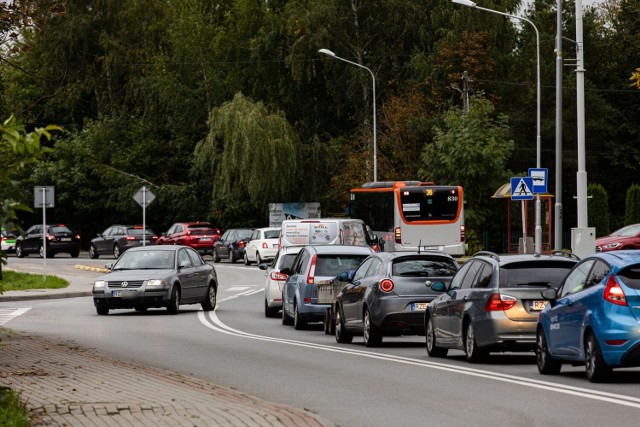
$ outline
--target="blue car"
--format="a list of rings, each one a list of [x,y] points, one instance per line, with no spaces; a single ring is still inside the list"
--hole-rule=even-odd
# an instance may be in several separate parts
[[[585,365],[587,378],[592,382],[606,381],[614,368],[640,366],[640,251],[632,250],[613,251],[597,253],[584,259],[573,268],[557,291],[550,289],[543,291],[542,296],[550,302],[539,315],[536,336],[536,353],[538,369],[541,374],[559,374],[562,364]]]

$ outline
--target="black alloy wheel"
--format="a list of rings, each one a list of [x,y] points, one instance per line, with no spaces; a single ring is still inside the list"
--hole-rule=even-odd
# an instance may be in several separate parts
[[[612,372],[612,368],[607,365],[603,359],[599,344],[598,344],[593,332],[589,332],[585,344],[585,368],[587,377],[591,383],[605,382],[610,376]]]
[[[561,371],[561,363],[551,357],[549,353],[546,336],[542,327],[540,326],[537,331],[536,338],[536,345],[535,350],[537,365],[539,373],[544,375],[557,374]]]
[[[426,320],[425,331],[426,347],[428,355],[431,357],[437,357],[441,358],[447,356],[448,350],[447,348],[439,347],[437,343],[433,321],[429,315]]]
[[[212,311],[215,309],[217,301],[217,293],[215,288],[213,284],[209,284],[205,298],[202,302],[201,306],[204,311]]]
[[[369,310],[365,309],[363,324],[364,322],[363,334],[365,346],[370,347],[380,346],[383,338],[382,333],[377,326],[373,322]]]

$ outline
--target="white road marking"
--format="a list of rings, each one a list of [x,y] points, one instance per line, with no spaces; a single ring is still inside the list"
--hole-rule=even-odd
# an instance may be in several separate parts
[[[23,314],[29,311],[32,307],[28,307],[24,308],[0,308],[0,326],[5,324],[14,318]]]
[[[227,289],[223,289],[223,290],[228,291],[242,291],[250,288],[251,287],[243,286],[235,286]]]
[[[584,388],[537,380],[489,371],[458,366],[454,366],[441,363],[392,355],[388,355],[355,349],[349,349],[332,346],[252,334],[231,328],[222,322],[214,312],[198,312],[198,318],[203,325],[218,332],[239,337],[316,349],[320,350],[357,356],[416,366],[424,368],[433,369],[509,383],[559,393],[640,409],[640,398]]]

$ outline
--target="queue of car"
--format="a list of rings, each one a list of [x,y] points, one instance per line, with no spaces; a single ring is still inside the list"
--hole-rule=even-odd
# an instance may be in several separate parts
[[[266,273],[264,288],[264,314],[270,319],[282,311],[282,323],[303,330],[312,322],[323,322],[325,333],[334,335],[337,343],[351,343],[355,336],[362,336],[366,347],[381,346],[384,336],[424,335],[427,356],[437,358],[445,357],[450,349],[462,350],[469,363],[486,361],[492,352],[534,352],[540,375],[558,374],[563,364],[584,365],[587,378],[593,382],[606,381],[614,368],[640,367],[640,251],[635,250],[636,226],[626,227],[599,241],[598,252],[581,260],[570,253],[500,255],[482,250],[462,263],[441,251],[383,252],[362,221],[347,219],[284,221],[282,228],[229,229],[222,235],[209,223],[177,223],[160,236],[141,226],[112,225],[91,241],[90,258],[109,253],[117,259],[108,273],[95,280],[92,299],[99,315],[126,308],[144,311],[153,307],[165,307],[170,314],[178,313],[180,304],[200,304],[205,312],[215,309],[218,285],[215,268],[201,257],[210,249],[214,262],[244,260],[246,266],[254,262]],[[18,237],[2,229],[2,251],[14,251],[19,258],[34,253],[53,257],[60,252],[68,252],[73,258],[79,255],[80,236],[64,224],[34,225]]]

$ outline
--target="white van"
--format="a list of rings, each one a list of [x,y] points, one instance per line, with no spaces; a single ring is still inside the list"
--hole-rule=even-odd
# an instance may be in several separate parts
[[[320,219],[284,220],[281,226],[280,239],[279,243],[280,247],[314,245],[339,245],[362,246],[373,246],[374,242],[368,232],[366,225],[362,220],[347,218],[327,218]]]

